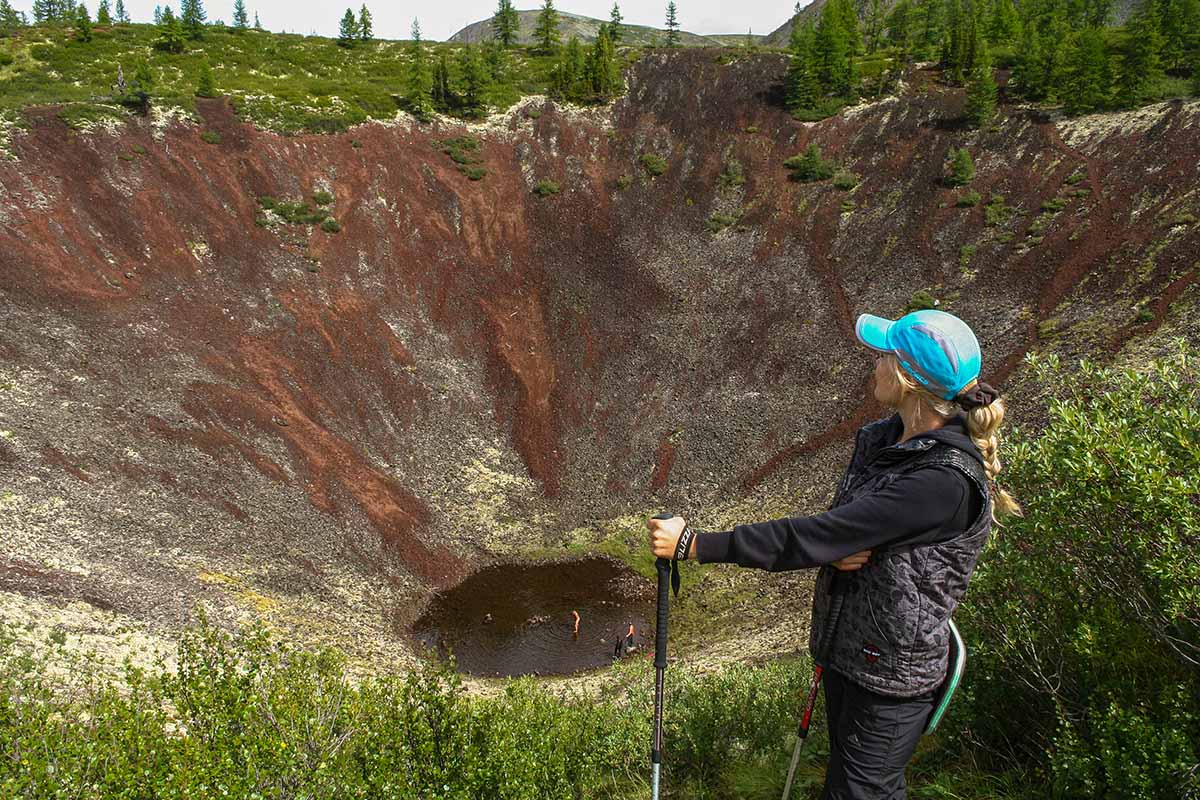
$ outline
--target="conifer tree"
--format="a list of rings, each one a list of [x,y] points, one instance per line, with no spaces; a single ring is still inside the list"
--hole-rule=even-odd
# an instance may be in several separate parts
[[[462,76],[462,82],[460,91],[464,113],[470,116],[476,116],[481,115],[485,107],[484,97],[488,87],[489,79],[488,73],[478,48],[474,46],[469,45],[461,49],[459,56],[459,70]]]
[[[880,45],[885,26],[885,8],[883,0],[868,0],[864,37],[867,53],[874,54]]]
[[[1064,83],[1061,91],[1067,113],[1074,115],[1094,112],[1108,107],[1112,85],[1112,76],[1110,62],[1102,32],[1098,29],[1087,27],[1074,35],[1066,57]]]
[[[7,36],[12,35],[15,31],[24,26],[24,17],[22,13],[17,11],[13,8],[8,0],[0,0],[0,36]]]
[[[1018,50],[1018,57],[1011,74],[1011,82],[1015,83],[1024,97],[1036,101],[1047,97],[1051,88],[1048,81],[1043,67],[1045,58],[1043,52],[1042,37],[1037,25],[1027,24],[1022,27],[1021,44]]]
[[[680,27],[677,18],[677,8],[674,0],[669,0],[666,10],[666,47],[678,47],[680,39],[679,34]]]
[[[838,7],[838,0],[831,0],[823,7],[815,29],[814,48],[817,73],[823,93],[843,96],[849,94],[852,87],[852,64],[853,52],[849,35],[844,26],[844,18]]]
[[[259,31],[263,30],[257,11],[255,12],[254,29]]]
[[[163,14],[162,13],[162,7],[156,4],[153,14],[153,21],[156,26],[160,26],[162,23]]]
[[[359,35],[358,22],[351,8],[347,8],[341,20],[339,28],[339,36],[337,40],[337,44],[342,47],[348,48],[354,46],[358,39]]]
[[[245,7],[244,0],[235,0],[233,18],[235,31],[243,31],[249,27],[248,15]]]
[[[968,84],[964,115],[969,125],[978,128],[989,125],[995,116],[997,97],[997,87],[993,74],[991,61],[986,44],[981,43],[974,59],[974,66]]]
[[[368,42],[372,40],[373,36],[373,26],[372,17],[364,2],[360,9],[358,20],[358,34],[361,41]]]
[[[900,57],[906,61],[912,57],[915,8],[911,0],[899,0],[889,14],[887,20],[888,42],[899,50]]]
[[[1126,41],[1123,49],[1118,82],[1118,99],[1124,106],[1134,106],[1139,102],[1148,85],[1161,75],[1160,54],[1162,43],[1155,0],[1143,0],[1138,9],[1126,22]]]
[[[203,26],[206,19],[206,14],[203,8],[202,0],[181,0],[181,9],[180,20],[183,30],[190,39],[197,40],[203,37]]]
[[[553,75],[553,92],[556,97],[569,100],[578,100],[580,95],[580,85],[584,77],[585,69],[585,59],[582,47],[578,37],[573,35],[561,53]]]
[[[1163,41],[1162,46],[1162,62],[1165,67],[1177,70],[1189,62],[1195,50],[1200,47],[1200,0],[1167,0],[1163,5],[1162,26]]]
[[[519,18],[511,0],[500,0],[497,9],[492,19],[493,38],[505,49],[516,43],[519,33]]]
[[[216,91],[213,73],[209,62],[206,60],[201,64],[197,88],[195,94],[199,97],[211,98],[216,96]]]
[[[158,31],[159,35],[155,42],[155,48],[172,53],[182,53],[185,48],[185,39],[183,30],[179,20],[174,13],[169,5],[162,9]]]
[[[446,113],[450,111],[455,101],[451,81],[448,57],[447,52],[443,49],[433,67],[432,84],[430,94],[433,108],[439,112]]]
[[[482,60],[492,85],[504,83],[507,72],[507,62],[504,46],[495,40],[489,40],[482,43]]]
[[[546,55],[552,55],[561,44],[561,35],[559,31],[559,15],[553,5],[553,0],[543,0],[543,6],[538,15],[533,35],[537,52]]]
[[[130,24],[130,18],[125,7],[123,0],[116,0],[115,9],[115,19],[118,24]]]
[[[828,0],[835,8],[835,13],[843,29],[850,48],[851,55],[861,52],[863,44],[854,0]]]
[[[1108,25],[1111,19],[1113,11],[1113,0],[1083,0],[1083,25],[1094,28],[1102,28]]]
[[[942,0],[919,0],[915,10],[918,18],[916,47],[921,59],[932,59],[939,53],[944,36],[945,23],[944,6]]]
[[[797,21],[792,28],[790,43],[791,55],[786,79],[785,98],[786,107],[792,112],[815,108],[822,94],[817,71],[815,48],[815,33],[811,21],[801,22]]]
[[[96,21],[97,25],[105,27],[110,27],[113,23],[109,0],[100,0],[98,7]]]
[[[974,178],[975,172],[974,164],[969,151],[965,147],[960,149],[951,149],[950,154],[949,172],[945,180],[949,186],[962,186],[967,184]]]
[[[89,13],[85,4],[81,2],[76,11],[76,39],[85,43],[92,41],[92,25]]]
[[[618,3],[614,2],[613,6],[610,13],[609,30],[609,35],[614,47],[619,45],[623,36],[623,30],[622,26],[623,20],[623,16],[620,10]]]
[[[430,94],[432,81],[420,29],[419,20],[413,19],[409,52],[410,60],[407,77],[405,98],[410,111],[419,119],[427,119],[432,111]]]
[[[140,59],[136,64],[132,81],[128,82],[125,92],[124,104],[136,104],[144,114],[148,109],[149,101],[154,83],[153,76],[148,63],[145,59]]]
[[[1010,42],[1015,38],[1018,28],[1018,19],[1017,12],[1012,0],[994,0],[987,24],[987,39],[993,44]]]
[[[607,24],[602,24],[591,52],[585,66],[586,77],[592,92],[599,99],[606,100],[616,94],[620,79],[616,69],[615,54]]]

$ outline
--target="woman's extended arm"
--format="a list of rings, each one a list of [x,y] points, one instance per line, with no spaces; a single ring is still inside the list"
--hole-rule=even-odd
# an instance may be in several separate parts
[[[739,526],[731,531],[698,533],[695,545],[699,562],[726,562],[773,571],[809,568],[833,562],[858,552],[900,542],[937,541],[970,525],[971,490],[962,474],[952,468],[939,466],[921,469],[900,477],[884,489],[823,513],[806,517],[786,518]]]

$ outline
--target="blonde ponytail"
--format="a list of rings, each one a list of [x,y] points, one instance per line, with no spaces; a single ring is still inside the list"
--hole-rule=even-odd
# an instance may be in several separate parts
[[[987,404],[974,407],[965,413],[968,434],[982,456],[993,502],[992,521],[999,525],[998,515],[1022,515],[1022,509],[1014,497],[996,484],[996,479],[1002,468],[999,456],[999,441],[998,430],[1004,420],[1005,408],[1003,401],[997,397]],[[892,372],[900,388],[901,394],[915,393],[921,401],[917,408],[918,415],[926,407],[944,419],[952,418],[961,409],[957,402],[938,397],[921,386],[901,367],[897,358],[890,353],[885,356],[889,361]]]
[[[966,413],[968,434],[984,459],[985,470],[992,487],[994,509],[992,518],[996,521],[996,514],[1022,516],[1022,509],[1014,497],[1007,491],[996,485],[995,481],[1002,468],[998,452],[999,448],[998,430],[1005,416],[1005,408],[1002,399],[997,398],[990,403],[973,408]]]

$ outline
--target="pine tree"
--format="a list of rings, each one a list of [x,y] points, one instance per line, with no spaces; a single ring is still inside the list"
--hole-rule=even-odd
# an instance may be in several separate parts
[[[199,97],[211,98],[216,96],[216,91],[213,73],[209,62],[206,60],[201,64],[197,88],[195,94]]]
[[[971,127],[979,128],[990,124],[995,116],[997,99],[997,87],[993,74],[991,61],[986,44],[981,43],[974,59],[974,65],[968,85],[964,113],[965,118]]]
[[[117,24],[129,24],[131,21],[124,4],[124,0],[116,0],[115,11],[115,16]]]
[[[485,65],[476,46],[468,45],[459,50],[459,72],[462,77],[459,91],[463,113],[468,116],[480,116],[485,109],[485,95],[490,81]]]
[[[1062,93],[1067,113],[1074,115],[1094,112],[1108,107],[1112,84],[1110,60],[1105,45],[1103,33],[1099,29],[1087,27],[1074,35],[1066,58],[1064,83]]]
[[[869,0],[867,10],[865,38],[867,53],[874,54],[879,47],[885,26],[885,9],[883,0]]]
[[[853,52],[849,37],[844,25],[844,19],[839,9],[837,0],[830,0],[822,9],[815,31],[814,48],[817,75],[823,94],[848,95],[852,87],[853,77],[852,64]]]
[[[372,17],[365,3],[361,6],[358,21],[359,40],[366,42],[371,41],[373,37],[373,28]]]
[[[190,39],[197,40],[203,38],[203,28],[206,17],[202,4],[202,0],[181,0],[181,9],[180,20],[183,30]]]
[[[112,19],[109,0],[100,0],[97,12],[96,24],[105,27],[110,27],[113,21]]]
[[[507,48],[515,44],[519,35],[519,18],[511,0],[500,0],[497,9],[492,19],[493,38],[503,47]]]
[[[245,31],[249,26],[248,15],[245,7],[244,0],[235,0],[234,11],[233,15],[234,27],[236,31]]]
[[[1018,21],[1017,12],[1012,0],[994,0],[987,25],[987,38],[992,44],[1011,42],[1016,35],[1018,28]]]
[[[23,26],[24,19],[22,14],[14,9],[8,0],[0,0],[0,36],[9,36]]]
[[[1099,29],[1108,25],[1112,17],[1113,11],[1113,0],[1083,0],[1084,5],[1083,14],[1083,19],[1086,26]]]
[[[80,3],[76,13],[76,40],[86,42],[92,42],[92,26],[90,17],[85,4]]]
[[[887,19],[888,42],[898,50],[901,58],[908,61],[911,57],[913,46],[913,36],[915,9],[911,0],[899,0],[892,9]]]
[[[259,31],[263,30],[257,11],[255,12],[254,29]]]
[[[592,92],[598,99],[606,100],[615,95],[620,81],[616,66],[614,49],[608,30],[607,24],[602,24],[585,65],[586,79]]]
[[[578,37],[573,35],[561,53],[553,75],[553,94],[557,97],[568,100],[580,100],[580,85],[585,75],[585,59],[582,46]]]
[[[431,90],[430,94],[433,108],[442,113],[448,113],[454,105],[455,100],[452,88],[449,66],[448,53],[443,49],[434,65]]]
[[[1011,82],[1015,83],[1025,98],[1036,101],[1044,99],[1049,95],[1050,87],[1043,68],[1044,60],[1042,37],[1036,24],[1027,24],[1022,28],[1021,44],[1018,50],[1018,56],[1011,75]]]
[[[162,24],[163,14],[162,7],[156,4],[153,14],[153,18],[155,26],[159,26]]]
[[[680,39],[679,34],[680,27],[677,18],[677,9],[674,0],[669,0],[666,10],[666,47],[678,47]]]
[[[944,5],[942,0],[918,0],[917,10],[918,28],[916,47],[921,59],[932,59],[940,50],[944,36],[945,26]]]
[[[1162,61],[1167,68],[1178,70],[1190,61],[1194,50],[1200,46],[1200,0],[1166,0],[1162,17]]]
[[[803,109],[814,109],[821,98],[821,86],[817,72],[815,48],[815,33],[811,21],[801,23],[797,20],[792,29],[790,43],[791,55],[786,80],[785,104],[789,111],[794,112]]]
[[[610,13],[609,30],[609,35],[614,47],[619,45],[623,36],[623,30],[622,26],[623,20],[623,16],[620,10],[618,3],[614,2],[613,6]]]
[[[951,186],[964,186],[974,179],[975,171],[973,160],[969,152],[965,147],[960,149],[951,149],[950,154],[949,172],[945,179],[946,183]]]
[[[482,43],[482,60],[491,84],[501,84],[505,82],[508,64],[503,45],[495,40],[489,40]]]
[[[358,22],[352,10],[347,8],[341,20],[339,30],[339,36],[337,40],[337,45],[347,48],[354,46],[359,36]]]
[[[552,0],[543,0],[543,6],[538,15],[533,36],[537,46],[536,50],[542,54],[547,55],[553,54],[561,44],[561,35],[558,28],[559,24],[559,14],[554,8]]]
[[[420,29],[419,20],[413,19],[409,49],[410,60],[406,84],[405,99],[410,111],[419,119],[423,120],[429,117],[432,110],[430,94],[432,82]]]
[[[185,39],[183,30],[179,20],[174,14],[169,5],[162,9],[158,30],[159,36],[153,45],[158,49],[173,53],[182,53],[185,48]]]
[[[845,33],[852,54],[856,54],[862,50],[862,38],[859,28],[859,23],[854,0],[829,0],[835,7],[835,13]]]
[[[1149,84],[1162,75],[1159,57],[1162,44],[1155,0],[1143,0],[1137,11],[1126,22],[1126,40],[1122,54],[1121,65],[1118,80],[1118,98],[1122,105],[1133,106],[1139,102]]]

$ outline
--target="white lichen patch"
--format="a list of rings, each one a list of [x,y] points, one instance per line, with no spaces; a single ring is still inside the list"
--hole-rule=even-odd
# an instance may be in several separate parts
[[[16,156],[12,149],[12,143],[14,135],[14,131],[18,129],[18,118],[16,112],[6,110],[0,112],[0,159],[9,160],[16,160]]]
[[[187,245],[190,252],[197,261],[203,262],[211,257],[211,247],[202,239],[195,241],[188,241]]]
[[[1168,102],[1163,102],[1120,113],[1100,113],[1056,121],[1056,126],[1062,139],[1071,147],[1093,150],[1097,144],[1114,136],[1125,136],[1146,130],[1159,122],[1168,112],[1172,104]],[[1183,104],[1178,113],[1192,118],[1200,114],[1200,100],[1193,100]]]
[[[150,111],[152,130],[152,135],[156,140],[160,140],[164,137],[166,129],[174,123],[179,122],[185,123],[193,120],[192,116],[184,109],[178,106],[164,106],[152,105]]]

